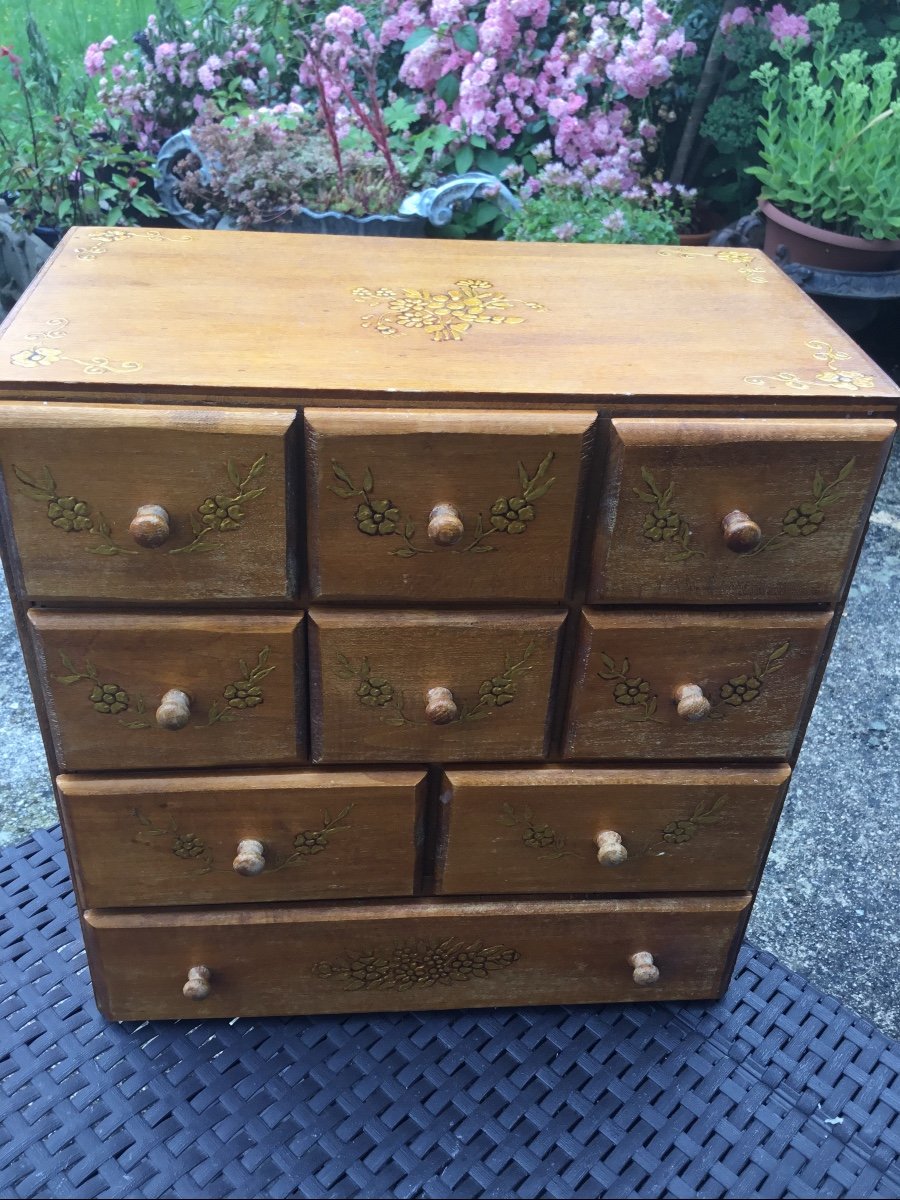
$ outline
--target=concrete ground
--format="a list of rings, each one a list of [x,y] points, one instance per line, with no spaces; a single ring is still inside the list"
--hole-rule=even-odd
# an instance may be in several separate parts
[[[862,557],[763,880],[749,930],[751,939],[868,1018],[890,1036],[900,1037],[900,666],[900,453],[897,449],[879,494]],[[21,840],[32,830],[55,823],[56,816],[36,720],[5,588],[0,597],[0,845]]]

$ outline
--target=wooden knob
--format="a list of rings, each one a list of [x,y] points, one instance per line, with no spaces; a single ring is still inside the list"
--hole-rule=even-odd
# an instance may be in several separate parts
[[[190,718],[190,707],[191,701],[189,695],[178,689],[171,689],[164,694],[160,704],[156,711],[156,722],[160,728],[174,731],[182,729],[187,725]]]
[[[433,724],[442,725],[450,723],[457,719],[458,709],[450,690],[444,687],[435,687],[428,690],[426,694],[426,719]]]
[[[697,721],[706,717],[710,713],[711,705],[699,685],[690,684],[678,687],[674,694],[674,700],[676,704],[678,716],[687,721]]]
[[[619,866],[628,859],[628,851],[622,843],[621,837],[616,831],[604,830],[597,834],[595,838],[595,843],[597,847],[597,861],[604,866]]]
[[[196,1001],[205,1000],[211,992],[210,982],[211,973],[209,968],[203,965],[196,965],[189,968],[187,980],[183,987],[183,994],[186,998]]]
[[[170,524],[168,512],[159,505],[149,504],[139,506],[130,524],[129,531],[137,544],[146,548],[154,548],[164,543],[170,535]]]
[[[246,876],[254,876],[259,874],[265,869],[264,846],[260,841],[253,839],[245,839],[238,842],[237,854],[233,861],[233,868],[236,873]]]
[[[638,986],[651,986],[659,980],[659,971],[654,963],[653,954],[643,951],[631,955],[628,960],[633,969],[633,982]]]
[[[434,506],[430,513],[427,534],[430,540],[438,545],[447,546],[457,543],[464,534],[464,525],[459,512],[455,505],[448,503],[441,503]]]
[[[727,514],[722,521],[722,526],[725,543],[728,549],[738,554],[749,552],[758,546],[762,538],[762,529],[747,513],[736,509]]]

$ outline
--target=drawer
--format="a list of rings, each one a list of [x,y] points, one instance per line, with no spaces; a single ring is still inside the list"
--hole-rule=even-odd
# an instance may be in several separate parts
[[[315,773],[285,771],[164,776],[100,777],[62,775],[57,780],[70,847],[73,851],[85,906],[105,907],[231,904],[261,901],[412,895],[416,889],[425,775],[415,771]]]
[[[566,614],[555,612],[452,612],[312,609],[310,615],[311,730],[314,762],[364,761],[427,762],[497,759],[541,759],[547,751],[549,710],[558,636]]]
[[[305,756],[305,698],[302,614],[234,615],[65,614],[31,609],[29,616],[59,767],[75,771],[207,766],[248,763],[293,762]]]
[[[442,787],[436,891],[447,894],[696,891],[742,890],[751,888],[790,775],[788,766],[772,768],[628,769],[539,768],[527,770],[461,769],[446,772]]]
[[[565,756],[583,759],[790,758],[804,720],[832,619],[832,613],[722,611],[689,613],[660,610],[644,613],[614,610],[584,610],[582,616],[564,745]]]
[[[290,534],[286,450],[295,413],[275,410],[158,407],[151,405],[32,404],[0,404],[0,457],[25,593],[33,598],[51,600],[123,600],[169,602],[232,599],[280,600],[293,594],[293,557]]]
[[[255,1016],[285,1014],[712,998],[723,992],[746,917],[749,895],[672,899],[494,903],[420,901],[397,904],[275,906],[168,913],[86,911],[85,932],[100,1009],[114,1020]],[[652,954],[658,977],[655,983],[636,984],[631,956]],[[191,999],[182,993],[192,968],[196,968],[190,988]],[[639,978],[652,979],[653,971],[645,969]]]
[[[836,601],[855,555],[895,429],[893,420],[777,420],[616,419],[611,422],[589,597],[596,602],[762,603]]]
[[[523,599],[553,601],[566,594],[581,473],[594,413],[574,412],[326,411],[306,411],[310,580],[313,597],[333,599],[373,598],[422,601]]]

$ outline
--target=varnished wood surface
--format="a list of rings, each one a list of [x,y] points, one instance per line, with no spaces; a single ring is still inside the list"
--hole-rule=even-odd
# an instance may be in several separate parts
[[[436,891],[447,894],[586,892],[608,893],[746,890],[754,884],[762,846],[791,773],[785,765],[774,768],[656,768],[612,769],[542,768],[527,770],[465,768],[446,771],[442,788]],[[617,833],[627,857],[615,866],[598,863],[596,838],[602,830]]]
[[[742,894],[691,899],[542,902],[408,902],[404,905],[280,906],[182,912],[86,912],[85,929],[100,1008],[107,1016],[119,1020],[450,1008],[478,1006],[709,998],[721,994],[734,945],[743,928],[750,897]],[[639,952],[651,952],[660,974],[658,985],[646,989],[634,985],[629,957]],[[191,966],[209,968],[209,996],[201,1002],[187,1000],[181,992]]]
[[[61,613],[32,609],[29,614],[52,732],[61,768],[71,771],[118,770],[298,761],[305,756],[305,686],[301,614],[190,615],[162,614]],[[174,687],[183,690],[191,699],[191,717],[185,728],[173,731],[158,727],[155,713],[164,694]],[[95,708],[105,700],[94,690],[113,687],[109,712]],[[260,695],[260,703],[246,704]]]
[[[807,296],[760,253],[667,247],[551,245],[166,230],[108,231],[76,229],[68,235],[35,286],[28,292],[0,335],[0,383],[38,390],[54,383],[114,395],[169,388],[233,395],[252,390],[274,394],[350,396],[360,391],[392,398],[429,394],[490,397],[515,403],[521,394],[554,397],[747,397],[751,400],[841,398],[849,407],[899,395],[893,384]],[[478,294],[497,307],[468,306],[470,313],[499,323],[466,323],[458,281],[482,281],[491,286]],[[447,312],[446,303],[458,305],[459,340],[433,341],[428,313]],[[809,343],[828,345],[847,358],[823,360]],[[855,372],[853,389],[828,377],[835,369]],[[360,288],[394,293],[360,302],[354,294]],[[58,320],[68,321],[63,337],[47,338]],[[377,320],[387,317],[392,335],[378,333]]]
[[[430,762],[475,760],[489,758],[540,759],[547,751],[549,712],[558,636],[565,613],[498,610],[477,612],[310,609],[310,673],[313,762]],[[448,688],[458,709],[458,718],[439,725],[427,719],[428,692],[436,688]]]
[[[596,602],[751,603],[805,603],[836,600],[861,536],[896,426],[891,420],[693,420],[663,418],[652,420],[613,419],[603,475],[590,596]],[[761,528],[761,541],[752,553],[736,553],[727,547],[722,526],[724,516],[740,509]]]
[[[832,619],[832,612],[734,611],[685,612],[662,610],[583,610],[563,752],[573,759],[783,759],[791,756]],[[697,685],[711,704],[708,717],[691,721],[678,715],[674,696],[682,685]]]
[[[565,596],[583,461],[589,452],[592,418],[584,413],[548,410],[539,413],[453,412],[420,413],[397,408],[375,411],[306,410],[309,559],[312,595],[326,599],[445,601],[558,600]],[[440,504],[453,505],[463,529],[445,546],[428,538],[429,515]]]
[[[56,780],[74,849],[86,904],[96,908],[245,903],[269,901],[411,895],[415,892],[422,838],[423,772],[409,771],[292,772],[227,772],[199,775],[104,777],[63,775]],[[232,868],[238,845],[245,838],[261,843],[265,867],[258,875],[242,876]]]
[[[53,407],[22,403],[0,404],[0,460],[26,592],[34,599],[57,600],[176,602],[215,599],[278,601],[290,596],[295,548],[288,539],[286,506],[286,440],[294,417],[278,411],[59,404]],[[169,534],[163,543],[149,548],[139,545],[128,529],[138,509],[145,505],[159,506],[167,513]]]

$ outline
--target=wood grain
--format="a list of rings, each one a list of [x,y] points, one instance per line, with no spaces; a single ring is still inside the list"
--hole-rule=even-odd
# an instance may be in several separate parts
[[[3,381],[23,390],[54,384],[121,396],[164,388],[229,396],[250,390],[297,397],[376,395],[392,401],[432,394],[507,401],[515,406],[523,395],[542,395],[567,405],[575,398],[630,396],[789,398],[841,400],[849,409],[899,395],[895,386],[802,291],[758,251],[737,262],[732,251],[636,246],[561,245],[251,233],[160,231],[161,238],[132,235],[113,244],[97,243],[103,231],[76,228],[4,328],[0,341]],[[485,280],[512,305],[478,314],[521,323],[472,324],[459,339],[436,342],[426,328],[400,326],[388,337],[362,319],[389,314],[389,298],[359,303],[355,289],[390,289],[402,300],[407,289],[442,297],[459,280]],[[829,364],[815,358],[809,341],[823,341],[849,356],[839,366],[863,376],[872,384],[852,391],[821,378]],[[126,374],[88,369],[97,359],[142,365]],[[67,336],[54,342],[40,335],[56,317],[69,320]],[[28,355],[36,347],[62,352],[52,361],[35,362]],[[665,313],[648,317],[648,304],[665,295]],[[781,371],[797,376],[802,390],[777,377]]]
[[[722,992],[733,946],[743,929],[750,897],[741,895],[690,899],[529,902],[410,902],[345,906],[276,906],[165,913],[86,912],[85,927],[99,1006],[105,1015],[116,1020],[449,1008],[476,1006],[712,998]],[[184,998],[181,991],[190,967],[201,962],[210,969],[210,996],[200,1004]],[[630,955],[649,951],[660,973],[658,985],[647,989],[634,984]]]
[[[330,411],[310,409],[306,414],[309,555],[312,595],[325,599],[412,600],[427,602],[517,599],[543,601],[561,600],[566,591],[582,464],[590,449],[591,415],[566,411],[531,413],[419,413],[397,409],[377,411]],[[463,533],[448,546],[430,540],[427,532],[432,511],[440,504],[453,505],[462,521]],[[390,518],[387,536],[383,535],[385,512]]]
[[[633,420],[625,418],[611,421],[589,595],[595,602],[807,603],[837,599],[858,545],[896,427],[893,421],[875,420]],[[728,547],[722,528],[723,518],[739,509],[762,528],[762,541],[753,553],[737,553]]]
[[[62,775],[56,781],[72,839],[86,904],[96,907],[120,907],[225,904],[331,898],[411,895],[415,892],[422,833],[423,773],[411,771],[292,772],[228,772],[198,775],[105,777]],[[265,866],[259,874],[244,877],[231,867],[240,842],[248,838],[262,843]]]
[[[662,769],[649,766],[630,769],[537,768],[526,770],[470,768],[448,770],[443,778],[436,891],[447,894],[592,893],[674,892],[742,890],[753,887],[763,846],[791,772],[785,765],[774,768],[704,768]],[[610,868],[598,863],[596,837],[602,831],[617,832],[627,857]]]
[[[790,759],[832,618],[832,612],[738,611],[683,612],[660,610],[642,612],[612,609],[583,611],[563,750],[567,757],[581,759],[671,759],[704,758],[733,759]],[[712,705],[708,718],[690,721],[678,715],[673,696],[685,683],[699,686]]]
[[[52,733],[61,768],[71,771],[115,770],[297,761],[305,756],[305,676],[300,614],[178,615],[88,613],[64,614],[33,609],[29,613]],[[191,697],[191,720],[176,732],[159,728],[154,713],[163,695],[174,687]],[[104,698],[94,690],[114,687],[103,709]],[[257,682],[246,683],[246,673],[261,674]]]
[[[486,759],[540,759],[547,751],[548,719],[557,642],[565,614],[557,612],[509,611],[455,612],[376,610],[310,610],[311,719],[314,762],[435,762]],[[426,718],[429,690],[447,688],[458,708],[458,719],[436,725]]]
[[[295,550],[288,540],[286,508],[287,442],[294,415],[257,409],[230,412],[204,408],[168,408],[62,404],[46,407],[25,403],[0,404],[0,461],[26,590],[32,598],[46,600],[114,600],[170,602],[250,599],[276,601],[292,596]],[[140,507],[157,504],[168,514],[169,535],[163,543],[151,547],[140,545],[128,529]],[[53,496],[81,503],[87,513],[79,529],[64,508],[55,526],[49,512],[58,512]],[[255,463],[262,463],[258,475],[240,487]],[[215,523],[198,538],[205,521]]]

